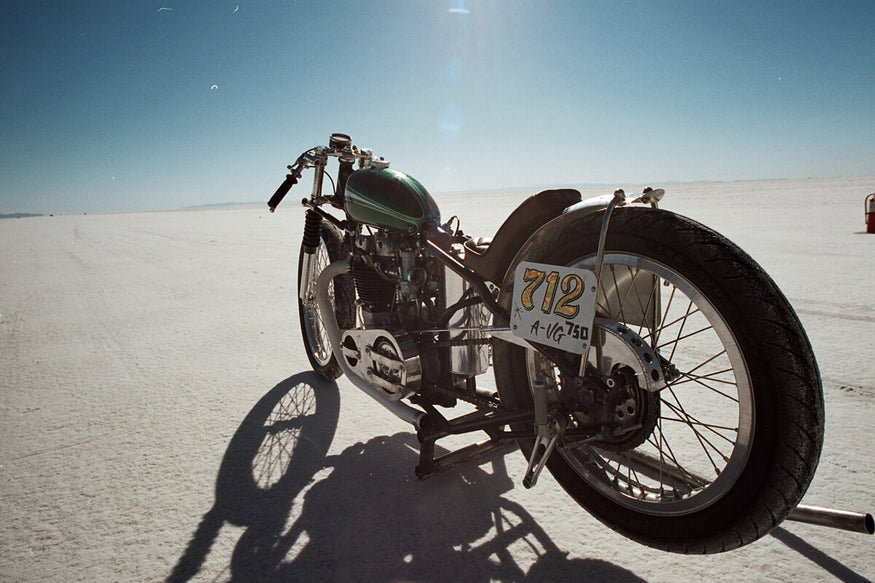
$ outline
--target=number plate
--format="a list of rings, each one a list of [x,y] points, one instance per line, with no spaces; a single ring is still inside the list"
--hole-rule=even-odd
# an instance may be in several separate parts
[[[596,275],[590,270],[522,261],[517,267],[515,273],[511,319],[510,325],[514,334],[528,340],[581,355],[588,347],[595,308],[596,286]]]

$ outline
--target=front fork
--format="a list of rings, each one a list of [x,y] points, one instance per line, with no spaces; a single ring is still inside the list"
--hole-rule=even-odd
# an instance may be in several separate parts
[[[304,233],[302,243],[302,250],[299,289],[299,298],[305,301],[308,296],[310,287],[314,282],[312,278],[312,267],[316,259],[316,253],[320,245],[321,233],[321,227],[322,217],[315,211],[309,208],[305,215]]]

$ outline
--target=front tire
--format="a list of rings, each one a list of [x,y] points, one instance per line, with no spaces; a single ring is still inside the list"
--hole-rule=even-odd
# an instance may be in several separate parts
[[[342,234],[336,227],[324,221],[320,224],[320,241],[309,264],[308,273],[303,273],[306,252],[303,244],[300,252],[298,268],[298,309],[300,324],[305,351],[313,370],[322,377],[330,381],[339,378],[343,373],[332,351],[330,342],[315,295],[316,281],[322,270],[331,263],[345,258]],[[342,330],[352,328],[355,320],[354,289],[351,275],[345,274],[334,278],[328,289],[331,296],[338,324]],[[302,281],[306,282],[302,293]]]
[[[546,467],[573,498],[606,525],[646,545],[677,552],[705,554],[729,550],[756,540],[778,525],[800,501],[813,476],[820,454],[824,421],[822,388],[811,346],[793,309],[766,273],[749,256],[720,235],[691,220],[659,209],[617,208],[610,224],[595,317],[622,323],[658,352],[669,385],[658,393],[658,404],[641,389],[638,407],[656,414],[623,442],[602,434],[587,442],[564,442],[551,456]],[[531,385],[547,378],[549,395],[556,395],[569,384],[549,361],[533,350],[498,342],[494,351],[497,386],[503,403],[513,408],[531,408]],[[594,269],[602,212],[581,217],[523,250],[524,260]],[[507,308],[513,276],[511,269],[503,287],[502,304]],[[575,424],[586,414],[572,411],[565,422]],[[525,453],[531,451],[531,441],[520,444]]]

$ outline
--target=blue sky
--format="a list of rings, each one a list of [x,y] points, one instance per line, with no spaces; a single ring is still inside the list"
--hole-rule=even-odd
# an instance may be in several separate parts
[[[309,146],[326,143],[329,132],[341,130],[415,177],[439,197],[440,192],[584,183],[629,184],[875,174],[875,2],[626,2],[474,0],[389,0],[373,2],[204,0],[35,1],[4,3],[0,24],[0,138],[0,212],[66,213],[153,210],[222,202],[266,200],[284,176],[284,167]]]

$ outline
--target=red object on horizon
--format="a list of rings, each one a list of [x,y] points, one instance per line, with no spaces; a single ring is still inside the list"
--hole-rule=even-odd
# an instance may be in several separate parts
[[[867,232],[868,233],[875,233],[875,193],[867,195],[865,202]]]

